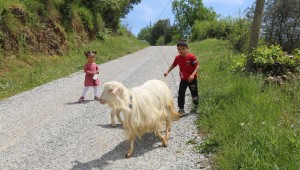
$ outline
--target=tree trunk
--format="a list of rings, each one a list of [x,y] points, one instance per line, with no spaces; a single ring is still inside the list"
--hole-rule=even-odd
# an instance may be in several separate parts
[[[253,67],[253,60],[251,56],[250,58],[250,55],[253,50],[253,49],[257,48],[260,31],[262,20],[263,13],[265,0],[256,0],[256,4],[254,16],[251,28],[251,33],[250,37],[249,50],[247,61],[247,69],[248,71],[252,69]]]

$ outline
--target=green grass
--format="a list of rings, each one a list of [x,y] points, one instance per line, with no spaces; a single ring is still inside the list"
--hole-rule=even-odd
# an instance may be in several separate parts
[[[298,81],[291,84],[286,84],[282,87],[272,86],[267,86],[262,90],[263,77],[259,75],[246,75],[229,72],[230,65],[233,59],[241,57],[228,49],[225,42],[217,40],[207,40],[201,42],[191,43],[191,51],[197,55],[200,59],[199,86],[200,97],[199,118],[197,121],[197,125],[201,133],[206,135],[205,141],[196,146],[199,152],[204,153],[213,153],[214,169],[300,169],[300,121],[299,117],[300,111],[300,87]]]
[[[83,69],[83,65],[86,63],[86,59],[84,55],[84,51],[93,50],[97,51],[96,60],[97,64],[103,63],[108,61],[122,56],[139,50],[147,46],[147,44],[142,43],[134,38],[132,37],[125,36],[123,37],[110,37],[103,41],[94,41],[89,44],[79,48],[77,47],[70,47],[69,51],[66,55],[62,56],[45,56],[41,55],[37,56],[24,55],[19,57],[9,57],[1,59],[0,70],[0,100],[24,91],[28,90],[51,81],[68,75],[75,72]]]

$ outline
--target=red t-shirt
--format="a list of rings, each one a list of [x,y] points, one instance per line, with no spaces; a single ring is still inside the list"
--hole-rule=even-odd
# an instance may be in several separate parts
[[[182,55],[177,55],[172,65],[175,67],[178,65],[179,65],[180,72],[180,76],[182,80],[188,80],[189,76],[193,73],[195,69],[198,64],[196,56],[193,54],[189,53],[184,57],[180,56]],[[197,78],[197,72],[194,77],[195,78]]]

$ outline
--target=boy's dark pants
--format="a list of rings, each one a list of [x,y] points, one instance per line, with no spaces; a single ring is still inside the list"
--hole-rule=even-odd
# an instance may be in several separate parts
[[[195,105],[195,107],[197,107],[199,102],[198,96],[198,92],[197,79],[195,79],[191,82],[189,82],[185,80],[181,80],[180,82],[178,96],[178,106],[181,110],[182,109],[184,108],[185,100],[185,93],[188,86],[191,93],[193,102]]]

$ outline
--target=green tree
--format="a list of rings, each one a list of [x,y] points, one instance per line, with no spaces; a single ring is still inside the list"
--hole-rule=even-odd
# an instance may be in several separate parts
[[[165,20],[160,20],[154,24],[153,28],[151,30],[151,34],[150,39],[149,41],[150,45],[156,45],[157,40],[162,36],[163,38],[164,36],[164,44],[171,42],[171,30],[170,19],[163,19]]]
[[[150,42],[151,34],[151,30],[153,29],[149,26],[146,27],[141,29],[137,36],[138,39],[140,40],[144,40],[148,42]]]
[[[100,14],[105,23],[105,27],[111,29],[115,32],[120,26],[120,19],[130,12],[130,10],[134,7],[132,6],[141,2],[141,0],[92,0],[94,1],[88,0],[80,0],[81,4],[82,4],[90,9],[93,13],[95,17],[96,18],[98,14]]]
[[[66,29],[68,31],[72,30],[71,25],[71,23],[70,25],[73,16],[72,11],[72,4],[74,0],[64,0],[64,2],[60,5],[59,9],[61,14],[62,24]]]
[[[174,0],[172,3],[172,9],[173,13],[175,16],[175,25],[180,28],[179,29],[181,32],[181,36],[183,37],[187,37],[190,33],[193,26],[197,20],[202,21],[207,21],[214,20],[217,18],[217,14],[210,8],[208,8],[204,7],[202,0]]]
[[[133,8],[133,5],[136,5],[140,3],[142,1],[140,0],[126,0],[122,2],[125,2],[123,10],[123,16],[121,17],[123,17],[130,12],[130,10],[134,9]]]
[[[263,18],[263,23],[262,27],[263,31],[263,35],[268,45],[272,45],[277,44],[281,45],[284,51],[292,52],[296,48],[300,47],[300,0],[268,0],[266,3],[265,14]]]

